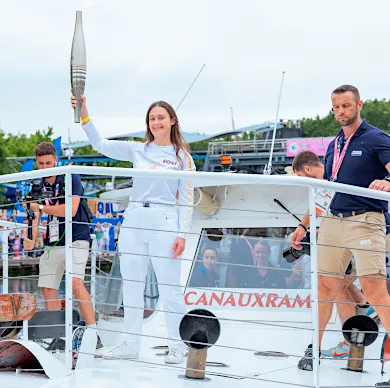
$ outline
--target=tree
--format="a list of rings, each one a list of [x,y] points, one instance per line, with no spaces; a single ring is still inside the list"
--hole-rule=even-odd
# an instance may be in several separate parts
[[[24,134],[21,135],[20,133],[16,135],[8,133],[9,134],[5,135],[4,131],[0,130],[2,135],[2,139],[6,149],[6,157],[15,157],[32,156],[34,153],[34,149],[36,145],[42,142],[52,142],[54,133],[53,127],[48,127],[47,130],[38,130],[34,133],[27,136]]]
[[[367,100],[363,105],[361,113],[361,117],[367,120],[370,124],[379,128],[388,133],[390,133],[390,100],[379,100],[376,99],[372,100]],[[334,118],[333,112],[330,111],[325,117],[321,118],[318,115],[315,119],[309,118],[304,118],[300,121],[300,125],[303,130],[303,137],[328,137],[335,136],[341,127]]]
[[[79,155],[77,156],[84,155],[96,155],[99,153],[93,149],[91,145],[89,145],[87,146],[74,149],[74,154],[72,155]]]

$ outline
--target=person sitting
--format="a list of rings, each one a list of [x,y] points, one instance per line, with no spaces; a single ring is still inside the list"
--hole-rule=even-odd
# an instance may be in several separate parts
[[[288,272],[278,268],[269,268],[273,265],[269,262],[270,256],[270,247],[267,240],[261,238],[255,243],[253,255],[256,268],[251,269],[250,274],[246,279],[245,288],[287,288],[286,283],[286,277],[288,276]]]
[[[195,265],[193,273],[191,277],[190,284],[191,287],[220,287],[220,279],[218,274],[215,269],[218,262],[218,255],[216,249],[206,246],[203,251],[202,255],[202,259],[197,261]]]

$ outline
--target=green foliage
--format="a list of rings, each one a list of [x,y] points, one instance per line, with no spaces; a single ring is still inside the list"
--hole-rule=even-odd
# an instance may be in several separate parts
[[[91,145],[90,145],[83,147],[74,149],[74,154],[72,154],[76,156],[85,155],[96,155],[99,153],[93,149]]]
[[[34,150],[37,145],[42,142],[53,142],[53,138],[54,134],[53,127],[48,127],[47,130],[38,130],[34,133],[29,135],[21,134],[14,135],[10,133],[5,134],[3,130],[0,130],[1,145],[5,148],[5,157],[19,157],[30,156],[34,155]],[[0,153],[0,160],[1,158],[1,151]]]
[[[190,149],[193,151],[206,150],[208,149],[208,143],[211,141],[207,140],[203,140],[195,143],[191,143],[190,145]]]
[[[368,123],[379,128],[387,133],[390,133],[390,100],[379,100],[375,99],[373,100],[369,100],[364,103],[361,114],[362,118],[367,120]],[[304,118],[300,121],[300,125],[303,130],[303,137],[328,137],[335,136],[340,128],[340,126],[335,120],[332,112],[330,111],[326,116],[322,118],[318,116],[314,119],[310,118]]]

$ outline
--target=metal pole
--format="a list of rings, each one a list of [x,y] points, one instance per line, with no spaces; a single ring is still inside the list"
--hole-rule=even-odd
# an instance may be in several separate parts
[[[92,239],[92,243],[91,262],[91,285],[90,294],[93,305],[94,310],[95,312],[96,292],[96,258],[97,242],[96,237],[95,235],[91,235]]]
[[[313,384],[314,388],[319,388],[319,343],[318,298],[318,277],[317,254],[316,217],[315,200],[316,196],[316,192],[315,188],[310,188],[309,195],[310,228],[311,258],[311,299],[313,300],[312,309],[312,323],[314,332],[313,345]]]
[[[178,105],[176,109],[176,113],[185,99],[187,95],[190,91],[197,79],[203,70],[205,66],[205,64],[203,64],[203,65],[199,72],[192,83],[182,99]]]
[[[233,109],[231,106],[230,110],[231,108],[231,114],[232,124],[232,128],[234,132],[235,130],[235,125],[234,120]]]
[[[70,370],[72,370],[72,324],[73,326],[72,317],[73,306],[72,295],[72,282],[73,278],[72,271],[72,177],[71,173],[66,173],[65,176],[65,244],[66,268],[65,301],[66,301],[65,308],[65,351],[65,367]]]
[[[24,320],[23,323],[23,340],[26,341],[29,339],[28,336],[28,320]]]
[[[5,228],[2,232],[2,251],[3,271],[3,294],[7,294],[9,293],[9,289],[8,268],[9,259],[8,248],[8,242],[9,230]]]
[[[252,125],[252,127],[254,135],[254,148],[256,154],[257,146],[257,138],[256,129],[254,125]]]
[[[281,99],[283,86],[285,72],[283,70],[282,74],[282,78],[279,95],[277,108],[276,117],[274,125],[273,135],[270,153],[269,162],[267,166],[265,167],[264,172],[265,175],[271,175],[272,169],[272,161],[274,145],[276,135],[276,131],[279,117],[279,112]]]
[[[68,128],[68,160],[71,160],[71,150],[70,146],[71,148],[70,132],[70,128]]]

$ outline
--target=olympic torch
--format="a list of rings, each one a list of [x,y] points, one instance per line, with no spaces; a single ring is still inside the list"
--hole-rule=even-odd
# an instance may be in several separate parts
[[[74,110],[74,123],[80,123],[81,100],[80,96],[84,94],[86,75],[86,49],[83,31],[82,18],[82,11],[76,11],[76,19],[73,39],[72,44],[70,66],[70,72],[72,93],[77,98],[77,104]]]

